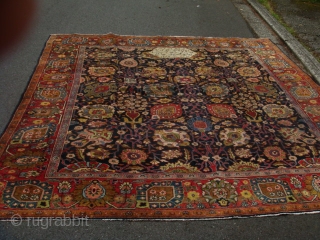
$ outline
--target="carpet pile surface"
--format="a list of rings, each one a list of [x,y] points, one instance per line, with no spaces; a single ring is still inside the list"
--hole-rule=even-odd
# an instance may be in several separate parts
[[[268,39],[121,36],[110,34],[106,35],[51,35],[23,98],[10,123],[0,140],[0,218],[7,219],[16,214],[25,217],[87,216],[91,218],[122,219],[200,219],[311,212],[320,211],[320,133],[320,108],[319,87]]]

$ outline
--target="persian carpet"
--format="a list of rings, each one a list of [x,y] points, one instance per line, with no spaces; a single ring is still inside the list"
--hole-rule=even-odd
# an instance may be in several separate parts
[[[110,34],[106,35],[51,35],[21,103],[0,142],[1,188],[0,217],[7,220],[16,213],[24,217],[36,217],[87,216],[91,218],[124,219],[131,218],[180,219],[201,219],[291,213],[314,212],[320,210],[320,132],[320,106],[319,87],[291,61],[269,39],[118,36]]]

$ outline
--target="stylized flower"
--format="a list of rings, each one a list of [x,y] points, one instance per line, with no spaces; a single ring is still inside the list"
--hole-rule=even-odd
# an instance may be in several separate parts
[[[210,157],[206,156],[201,156],[201,158],[200,159],[205,162],[209,161]]]
[[[277,146],[269,146],[264,149],[264,153],[266,157],[275,161],[280,161],[284,160],[284,159],[286,156],[285,152],[279,147]]]
[[[87,157],[88,156],[92,159],[104,160],[108,158],[110,154],[110,152],[102,148],[98,148],[93,150],[92,150],[86,153]]]
[[[195,72],[199,75],[211,75],[213,74],[213,70],[212,67],[202,66],[198,67],[195,69]]]
[[[132,190],[133,188],[132,183],[128,182],[125,182],[121,184],[119,188],[120,188],[121,193],[125,194],[129,194]]]
[[[305,108],[304,110],[310,114],[314,115],[315,116],[320,116],[320,106],[318,105],[310,105],[306,107]]]
[[[250,149],[240,148],[241,149],[237,149],[235,152],[236,155],[242,158],[248,158],[252,156]]]
[[[229,167],[228,171],[240,172],[245,171],[257,171],[259,168],[259,164],[255,164],[251,162],[239,161],[241,162],[235,163],[231,166]]]
[[[261,75],[261,72],[255,67],[240,67],[237,71],[241,76],[246,77],[257,77]]]
[[[317,175],[313,175],[311,176],[307,176],[305,179],[306,188],[311,194],[320,198],[320,177]]]
[[[225,128],[221,130],[219,136],[221,140],[223,140],[224,145],[229,146],[233,145],[234,146],[242,146],[246,144],[247,144],[250,139],[250,138],[245,131],[241,128]]]
[[[301,188],[302,187],[301,182],[298,178],[294,177],[291,177],[290,180],[291,184],[292,184],[297,188]]]
[[[279,123],[278,124],[286,126],[292,126],[292,122],[288,120],[281,120],[277,122]]]
[[[120,159],[121,157],[122,161],[126,162],[131,165],[135,165],[140,164],[146,160],[148,156],[147,155],[144,151],[137,149],[124,149],[120,155]]]
[[[120,65],[127,67],[128,67],[132,68],[137,66],[138,64],[138,62],[132,58],[129,58],[125,59],[121,61],[120,60]]]
[[[241,196],[246,199],[248,199],[252,198],[252,193],[251,192],[247,190],[244,190],[240,192]]]
[[[61,198],[63,204],[68,204],[72,202],[73,200],[73,199],[72,195],[66,195]]]
[[[75,156],[75,154],[71,153],[69,153],[65,156],[68,158],[74,158]]]
[[[208,182],[202,186],[203,193],[201,194],[205,197],[206,201],[210,203],[210,204],[214,203],[218,203],[220,206],[224,207],[229,205],[229,203],[235,203],[237,200],[237,193],[234,185],[222,179],[217,178],[212,180]]]
[[[292,148],[292,152],[296,155],[298,156],[302,156],[307,155],[310,151],[307,149],[301,146],[296,146]]]
[[[217,84],[209,83],[211,84],[207,84],[202,87],[206,95],[213,97],[222,97],[228,95],[229,91],[228,87],[225,85],[221,84]]]
[[[57,188],[59,189],[59,193],[68,193],[71,188],[71,184],[67,181],[63,181],[61,182],[60,182]]]
[[[164,68],[156,67],[148,67],[144,68],[141,75],[144,77],[154,77],[154,78],[158,77],[162,77],[166,76],[167,72]]]
[[[30,171],[23,173],[25,172],[21,172],[21,174],[25,174],[24,177],[28,178],[32,177],[36,177],[40,175],[40,173],[36,171],[32,170]]]
[[[228,62],[221,59],[215,59],[214,62],[215,65],[221,67],[228,67],[230,64]]]
[[[126,199],[123,195],[117,195],[114,197],[114,201],[117,203],[121,204],[125,203]]]
[[[195,167],[194,167],[187,163],[183,163],[179,161],[175,163],[169,163],[164,166],[161,166],[160,169],[165,172],[176,173],[188,173],[199,172],[199,170]]]
[[[80,184],[78,184],[72,194],[73,199],[78,202],[80,207],[88,207],[90,208],[101,207],[105,206],[106,202],[110,202],[114,200],[114,195],[115,197],[116,193],[113,186],[107,182],[99,182],[98,180],[95,180],[91,181],[84,181]]]
[[[156,130],[153,137],[154,141],[157,141],[159,145],[171,147],[186,146],[190,145],[190,138],[188,134],[184,131],[180,131],[175,129],[167,129],[169,130],[163,129],[165,130]]]
[[[187,193],[187,198],[192,201],[197,201],[198,200],[200,196],[199,192],[193,191],[191,191]]]
[[[90,121],[88,124],[90,127],[99,128],[104,126],[108,124],[107,123],[99,120],[97,121]]]
[[[107,105],[102,105],[98,104],[96,105],[91,105],[85,106],[78,111],[78,114],[82,117],[90,119],[101,119],[110,118],[113,116],[115,109],[114,111],[114,107]],[[102,125],[100,124],[102,123],[91,123],[95,126],[98,124]]]
[[[160,98],[162,99],[158,99],[157,102],[164,104],[172,102],[172,100],[167,98]]]
[[[212,123],[208,119],[200,117],[196,117],[191,119],[190,119],[187,121],[188,127],[195,131],[202,132],[206,132],[212,130]]]
[[[172,159],[180,157],[183,154],[178,150],[169,150],[167,151],[163,151],[162,153],[162,157],[165,159]]]
[[[292,116],[293,114],[293,110],[284,105],[270,104],[263,106],[263,109],[269,117],[274,118],[288,118]]]
[[[100,77],[114,75],[115,73],[115,69],[112,67],[89,67],[88,73],[93,76]]]
[[[27,151],[23,151],[15,154],[4,159],[4,166],[11,168],[25,169],[30,168],[41,165],[47,160],[44,156],[44,152]]]

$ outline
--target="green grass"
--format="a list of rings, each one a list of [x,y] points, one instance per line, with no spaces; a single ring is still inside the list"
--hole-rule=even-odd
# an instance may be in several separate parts
[[[320,3],[320,0],[304,0],[304,2],[309,2],[316,3]]]
[[[285,23],[281,16],[276,13],[273,8],[272,3],[268,0],[258,0],[262,5],[266,7],[266,8],[274,18],[284,26],[287,30],[288,31],[293,35],[296,35],[295,31],[289,26]],[[316,0],[316,1],[320,1],[320,0]]]
[[[301,44],[311,52],[311,51],[310,47],[305,44],[299,37],[298,35],[293,28],[286,24],[282,17],[274,11],[274,9],[270,0],[258,0],[270,13],[276,20],[286,28],[288,32],[289,32],[300,41]],[[320,3],[320,0],[301,0],[302,2],[319,3]],[[315,56],[318,61],[320,62],[320,57]]]

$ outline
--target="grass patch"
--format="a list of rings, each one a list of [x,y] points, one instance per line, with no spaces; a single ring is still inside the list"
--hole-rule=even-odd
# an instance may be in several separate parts
[[[309,46],[301,39],[300,39],[298,35],[293,28],[288,25],[279,14],[276,13],[270,0],[258,0],[269,12],[277,21],[285,27],[288,32],[292,34],[295,38],[297,38],[302,45],[311,52],[311,50]],[[320,0],[301,0],[301,2],[319,3],[320,5]],[[320,63],[320,57],[316,56],[315,57]]]
[[[316,3],[320,3],[320,0],[303,0],[303,2],[307,2]]]
[[[293,35],[296,36],[296,34],[293,28],[292,28],[286,24],[280,15],[275,12],[271,2],[268,0],[258,0],[264,7],[265,5],[265,7],[275,19],[283,25],[287,30],[288,31]],[[316,0],[316,1],[320,1],[320,0]]]

